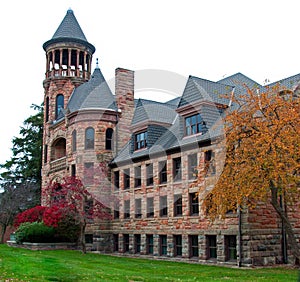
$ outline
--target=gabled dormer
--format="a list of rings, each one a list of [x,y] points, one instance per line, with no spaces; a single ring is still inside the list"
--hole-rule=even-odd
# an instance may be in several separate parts
[[[232,86],[199,78],[190,75],[186,85],[184,91],[177,108],[176,111],[179,115],[180,123],[180,133],[183,138],[186,137],[196,135],[203,135],[213,126],[223,113],[225,109],[229,107],[230,99],[226,98],[230,96],[233,91],[234,87]]]
[[[132,152],[144,149],[149,149],[166,131],[169,127],[173,124],[176,117],[176,113],[174,104],[170,103],[163,103],[141,99],[139,99],[136,104],[136,106],[131,126],[132,137],[131,138],[131,148]]]

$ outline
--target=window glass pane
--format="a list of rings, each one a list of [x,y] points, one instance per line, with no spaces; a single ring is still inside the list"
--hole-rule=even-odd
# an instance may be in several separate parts
[[[85,142],[85,149],[94,149],[94,129],[92,128],[88,128],[86,129]]]

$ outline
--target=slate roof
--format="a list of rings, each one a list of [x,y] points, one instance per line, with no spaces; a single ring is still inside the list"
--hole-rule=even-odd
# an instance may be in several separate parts
[[[183,94],[177,108],[191,104],[195,103],[197,101],[209,101],[215,103],[229,105],[229,100],[221,96],[226,95],[231,93],[233,89],[233,85],[228,85],[217,82],[214,82],[200,78],[195,77],[190,75],[186,85]]]
[[[234,91],[236,94],[245,93],[245,85],[252,89],[255,88],[262,88],[263,86],[243,74],[239,72],[228,77],[222,79],[217,82],[219,83],[226,84],[235,87],[235,89]]]
[[[291,76],[280,80],[273,83],[268,84],[268,86],[272,87],[279,83],[282,86],[287,88],[288,89],[293,90],[299,85],[300,81],[300,74],[296,74],[296,75]]]
[[[134,125],[140,123],[144,121],[152,122],[165,123],[172,124],[176,116],[176,112],[174,110],[176,106],[172,104],[164,103],[142,99],[139,99],[137,103],[136,104],[134,115],[132,121],[132,125]]]
[[[81,85],[74,90],[71,96],[67,106],[69,111],[72,112],[82,109],[107,109],[118,110],[115,102],[115,98],[110,89],[99,67],[97,66],[94,71],[89,81]]]
[[[82,44],[90,48],[93,54],[95,51],[95,47],[87,41],[87,40],[74,14],[73,10],[69,9],[67,13],[59,26],[53,36],[52,39],[44,43],[43,47],[45,51],[46,49],[50,44],[60,42],[77,42]]]
[[[210,101],[214,103],[229,105],[229,100],[220,96],[223,94],[230,94],[234,87],[230,85],[223,84],[202,79],[190,75],[182,96],[171,100],[165,103],[161,103],[147,100],[139,99],[137,103],[132,123],[132,125],[137,124],[143,121],[157,121],[171,124],[167,129],[156,141],[152,146],[142,150],[132,151],[132,145],[133,139],[131,139],[115,158],[112,163],[116,164],[136,159],[142,157],[147,157],[154,154],[165,153],[167,150],[179,148],[186,146],[192,146],[199,147],[198,143],[208,141],[217,136],[223,135],[223,126],[214,126],[220,118],[220,114],[217,108],[212,106],[205,106],[200,109],[200,113],[206,124],[206,131],[200,134],[184,137],[183,130],[183,119],[176,111],[177,108],[188,105],[192,105],[196,102],[203,101]]]

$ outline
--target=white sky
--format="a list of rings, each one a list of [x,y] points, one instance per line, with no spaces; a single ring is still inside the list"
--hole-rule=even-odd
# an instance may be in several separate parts
[[[298,39],[300,2],[296,0],[183,0],[179,1],[173,0],[111,0],[107,1],[95,0],[54,0],[48,1],[26,0],[14,0],[12,1],[1,1],[0,8],[1,41],[0,48],[1,93],[2,109],[0,113],[0,163],[3,163],[11,157],[12,138],[18,134],[24,120],[34,112],[29,108],[32,103],[40,105],[43,100],[43,90],[42,83],[45,71],[45,55],[42,44],[51,38],[69,9],[72,9],[88,41],[96,47],[93,63],[94,70],[96,58],[99,58],[99,65],[106,79],[110,80],[114,75],[115,68],[122,67],[134,70],[155,69],[170,71],[186,77],[192,75],[214,81],[216,81],[239,71],[261,84],[267,79],[273,82],[300,72]]]

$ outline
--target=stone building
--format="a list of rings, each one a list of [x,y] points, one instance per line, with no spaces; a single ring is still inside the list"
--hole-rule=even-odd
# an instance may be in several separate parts
[[[99,199],[111,209],[114,218],[108,222],[97,221],[89,225],[87,237],[90,250],[121,253],[129,255],[154,257],[210,263],[248,265],[259,265],[281,263],[285,261],[287,252],[279,218],[265,207],[246,213],[228,213],[226,219],[212,224],[201,207],[202,198],[197,193],[199,188],[192,185],[195,178],[195,168],[205,164],[210,165],[203,179],[203,184],[208,192],[212,187],[222,170],[224,158],[224,138],[220,121],[226,110],[231,106],[229,100],[220,98],[220,94],[240,93],[243,89],[242,85],[261,87],[258,83],[239,73],[215,82],[192,76],[188,78],[185,88],[181,96],[164,103],[150,100],[134,98],[134,71],[121,68],[116,69],[114,94],[110,89],[97,63],[95,68],[92,72],[92,61],[95,47],[88,42],[78,23],[72,10],[69,10],[51,39],[43,44],[46,55],[46,70],[44,83],[44,101],[45,109],[43,147],[42,188],[42,204],[47,206],[48,200],[47,185],[52,180],[59,181],[62,177],[71,175],[79,177],[92,194]],[[280,82],[291,90],[299,82],[300,74]],[[97,167],[104,164],[108,167],[108,173],[102,176]],[[294,221],[295,227],[300,228],[299,218]]]

